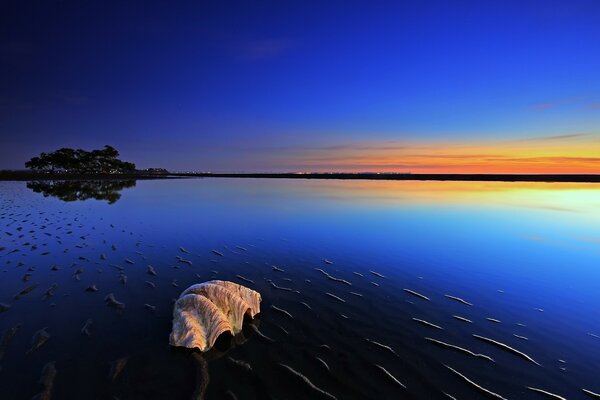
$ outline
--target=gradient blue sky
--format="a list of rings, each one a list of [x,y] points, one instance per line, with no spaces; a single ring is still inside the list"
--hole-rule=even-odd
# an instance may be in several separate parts
[[[309,2],[267,1],[159,2],[5,1],[0,6],[0,168],[20,168],[30,156],[64,146],[90,148],[110,144],[120,149],[123,157],[143,167],[162,166],[175,170],[250,171],[327,170],[426,170],[432,163],[412,161],[453,148],[450,157],[501,152],[504,162],[513,158],[505,143],[521,143],[518,157],[555,137],[552,157],[586,157],[587,168],[599,168],[600,147],[600,1],[348,1]],[[478,162],[482,172],[491,171],[485,167],[490,157]],[[441,162],[428,170],[444,170]]]

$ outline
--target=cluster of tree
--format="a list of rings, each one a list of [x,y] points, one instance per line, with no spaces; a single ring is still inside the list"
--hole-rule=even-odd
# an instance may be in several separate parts
[[[133,187],[137,184],[135,180],[104,180],[88,181],[66,180],[64,181],[32,181],[27,183],[27,187],[37,193],[41,193],[45,197],[53,196],[65,202],[82,201],[89,199],[104,200],[111,204],[113,204],[121,198],[120,190]]]
[[[41,153],[39,157],[34,157],[24,164],[26,167],[39,172],[49,172],[54,173],[61,172],[66,173],[89,174],[104,174],[125,173],[134,172],[136,168],[135,164],[128,162],[122,161],[118,159],[119,153],[114,147],[107,145],[103,149],[99,150],[86,151],[81,149],[62,148],[50,153]]]

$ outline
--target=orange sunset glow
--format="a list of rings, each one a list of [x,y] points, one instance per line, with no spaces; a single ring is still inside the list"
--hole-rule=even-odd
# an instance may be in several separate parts
[[[442,142],[438,141],[403,141],[389,140],[356,142],[349,144],[299,150],[285,160],[293,166],[301,165],[308,171],[389,172],[434,173],[520,173],[543,174],[591,174],[600,172],[600,134],[570,134],[509,140],[459,140]]]

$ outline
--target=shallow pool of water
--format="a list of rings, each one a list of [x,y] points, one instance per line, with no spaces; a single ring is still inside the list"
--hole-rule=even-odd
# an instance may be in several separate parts
[[[189,285],[213,279],[229,280],[249,287],[263,294],[258,327],[272,342],[251,334],[232,347],[224,337],[218,350],[204,356],[209,379],[205,398],[280,399],[331,398],[306,384],[281,363],[306,376],[318,388],[339,399],[413,399],[482,398],[486,395],[463,378],[508,399],[545,398],[527,387],[534,387],[572,399],[589,398],[581,389],[600,393],[600,346],[600,186],[592,184],[332,181],[207,178],[127,182],[112,187],[92,183],[76,188],[0,181],[0,333],[0,399],[27,399],[44,390],[38,382],[45,364],[54,362],[53,398],[188,399],[207,383],[201,364],[189,351],[169,347],[173,301]],[[32,347],[32,337],[43,328],[51,337],[37,349]],[[124,311],[111,308],[103,300],[110,293],[126,305]],[[476,336],[495,340],[523,354],[517,354]],[[252,366],[250,371],[232,360],[242,361]],[[89,319],[89,336],[81,332]],[[151,264],[157,276],[146,273]],[[270,306],[288,311],[291,317]],[[86,291],[93,284],[98,291]]]

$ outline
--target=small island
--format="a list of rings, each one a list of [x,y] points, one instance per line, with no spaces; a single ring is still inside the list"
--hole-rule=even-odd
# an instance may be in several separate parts
[[[27,170],[8,170],[0,171],[0,180],[73,180],[96,179],[106,180],[139,179],[147,179],[164,178],[169,175],[169,171],[163,168],[157,168],[137,169],[134,163],[119,159],[119,151],[112,146],[106,145],[101,149],[96,149],[89,151],[82,149],[62,148],[48,153],[44,152],[24,163]]]
[[[42,153],[38,156],[32,158],[24,165],[31,170],[40,173],[86,174],[116,174],[131,173],[136,171],[136,167],[134,163],[123,161],[117,158],[120,154],[113,146],[105,145],[103,149],[99,150],[86,151],[81,149],[62,148],[50,153]]]

